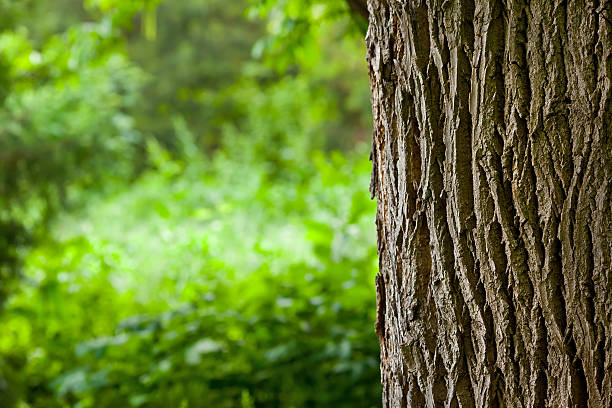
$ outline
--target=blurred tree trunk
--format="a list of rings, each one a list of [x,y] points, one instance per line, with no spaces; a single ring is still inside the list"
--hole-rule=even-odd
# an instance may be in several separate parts
[[[368,0],[370,26],[367,37],[374,121],[372,193],[377,197],[380,271],[376,281],[378,300],[377,333],[380,339],[384,407],[612,407],[612,284],[610,252],[612,241],[612,144],[610,137],[612,122],[612,2],[497,0]]]

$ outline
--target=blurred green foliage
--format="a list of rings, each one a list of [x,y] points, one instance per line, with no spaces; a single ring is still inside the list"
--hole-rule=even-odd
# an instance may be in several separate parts
[[[104,180],[112,178],[124,180],[132,174],[134,155],[141,141],[141,134],[133,125],[134,119],[126,113],[129,108],[139,104],[144,75],[140,68],[130,62],[122,50],[121,33],[108,16],[96,21],[76,22],[59,32],[53,32],[44,24],[38,25],[27,17],[30,10],[36,15],[36,2],[2,2],[5,13],[4,28],[0,34],[0,85],[4,85],[0,119],[0,228],[4,232],[0,244],[0,303],[7,296],[20,269],[20,252],[25,242],[31,242],[44,236],[49,222],[57,212],[71,201],[69,196],[79,190],[103,189],[106,184]],[[39,17],[43,22],[49,14],[40,11]]]
[[[369,133],[369,97],[359,30],[342,2],[290,1],[252,3],[192,0],[169,2],[138,0],[64,0],[53,2],[0,0],[0,302],[0,407],[366,407],[379,405],[378,345],[372,329],[375,309],[373,287],[376,255],[373,216],[376,207],[367,194],[370,167],[364,145]]]

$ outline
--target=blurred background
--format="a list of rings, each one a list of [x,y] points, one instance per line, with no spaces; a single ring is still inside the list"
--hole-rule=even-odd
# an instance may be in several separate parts
[[[365,60],[364,23],[343,1],[329,0],[53,0],[0,0],[0,407],[240,407],[379,407],[378,343],[373,331],[375,304],[373,280],[376,271],[375,206],[368,193],[370,168],[368,157],[371,120],[367,68]]]

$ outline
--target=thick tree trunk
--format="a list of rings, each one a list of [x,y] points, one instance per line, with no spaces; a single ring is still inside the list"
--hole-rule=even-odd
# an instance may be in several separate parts
[[[612,144],[610,137],[612,122],[612,5],[610,1],[496,0],[368,0],[370,25],[367,40],[374,118],[372,191],[378,202],[380,273],[377,278],[378,306],[377,333],[380,339],[384,407],[612,407],[612,283],[611,270],[612,220]]]

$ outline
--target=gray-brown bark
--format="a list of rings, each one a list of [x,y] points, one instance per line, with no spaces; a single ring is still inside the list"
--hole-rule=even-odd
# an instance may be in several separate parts
[[[376,329],[380,339],[384,407],[571,407],[612,407],[612,285],[611,268],[612,224],[611,143],[612,111],[612,2],[499,0],[368,0],[370,25],[367,38],[374,119],[372,191],[378,202],[380,272],[377,278],[378,314]]]

